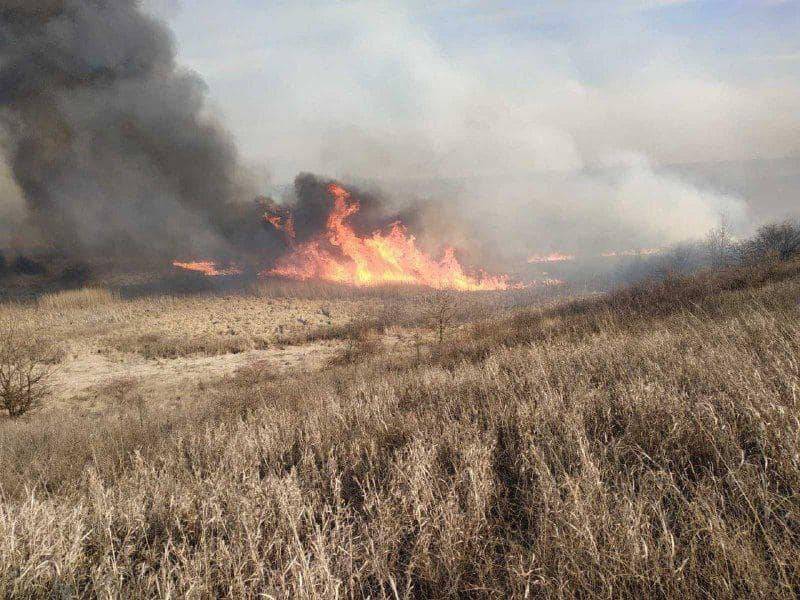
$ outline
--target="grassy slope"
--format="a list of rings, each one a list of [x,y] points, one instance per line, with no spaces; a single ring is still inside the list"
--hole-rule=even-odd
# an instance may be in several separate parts
[[[382,356],[293,381],[247,376],[209,393],[208,403],[191,414],[148,416],[99,431],[22,423],[0,453],[0,482],[8,498],[0,508],[0,593],[16,597],[65,593],[210,597],[266,594],[308,597],[544,596],[790,596],[800,583],[800,309],[800,264],[785,263],[628,290],[611,296],[464,328],[444,347],[424,356]]]

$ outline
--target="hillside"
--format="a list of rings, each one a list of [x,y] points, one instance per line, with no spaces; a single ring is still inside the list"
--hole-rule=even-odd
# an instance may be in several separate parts
[[[444,325],[441,340],[428,322],[367,320],[306,336],[303,343],[331,338],[341,352],[318,369],[247,368],[189,392],[193,402],[110,411],[96,417],[50,409],[0,426],[0,594],[8,597],[101,596],[372,598],[453,597],[791,597],[800,584],[800,262],[786,261],[734,268],[627,288],[610,295],[489,315],[485,307]],[[391,334],[406,342],[387,346]]]

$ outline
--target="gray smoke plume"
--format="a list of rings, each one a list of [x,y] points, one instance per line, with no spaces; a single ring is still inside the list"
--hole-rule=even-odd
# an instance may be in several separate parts
[[[234,145],[224,131],[204,114],[206,90],[201,78],[176,66],[174,44],[170,31],[162,23],[142,13],[137,0],[2,0],[0,7],[0,115],[10,169],[44,238],[57,248],[70,252],[92,251],[173,253],[222,252],[264,232],[250,213],[255,206],[238,202],[256,195],[243,184]]]

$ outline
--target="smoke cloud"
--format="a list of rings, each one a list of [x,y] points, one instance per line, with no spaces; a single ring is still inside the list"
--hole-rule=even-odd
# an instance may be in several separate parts
[[[24,226],[25,220],[25,208],[24,201],[12,175],[4,163],[0,160],[0,240],[7,240],[13,243],[13,239]],[[0,246],[4,245],[0,242]]]
[[[0,115],[7,139],[7,163],[42,238],[58,249],[73,252],[101,250],[134,255],[145,253],[222,251],[243,234],[241,199],[256,196],[243,182],[234,145],[228,135],[205,113],[206,86],[198,76],[176,66],[174,40],[164,24],[143,13],[135,0],[6,0],[0,8]]]
[[[399,216],[430,250],[445,241],[470,251],[486,268],[536,252],[559,251],[581,254],[663,245],[704,234],[722,221],[743,235],[760,220],[781,217],[795,209],[800,186],[800,121],[795,110],[800,97],[797,81],[770,63],[769,31],[733,32],[748,52],[766,54],[764,64],[739,55],[722,64],[696,41],[703,36],[661,36],[666,21],[648,22],[643,12],[678,6],[681,2],[567,3],[425,3],[410,1],[275,3],[197,1],[185,9],[170,0],[5,0],[0,9],[0,116],[11,183],[0,182],[0,216],[8,231],[20,219],[19,196],[40,239],[65,250],[239,259],[244,248],[266,261],[284,249],[281,239],[260,218],[265,205],[251,200],[266,190],[241,165],[267,165],[273,176],[271,194],[288,189],[283,200],[294,209],[299,235],[320,229],[326,209],[325,179],[296,173],[311,171],[358,186],[362,209],[353,225],[365,232]],[[231,136],[209,115],[209,102],[222,113]],[[169,20],[181,45],[164,23],[141,6]],[[741,67],[740,72],[726,73],[727,62]]]
[[[701,236],[724,219],[743,236],[759,221],[780,218],[797,209],[800,175],[797,63],[772,60],[796,19],[790,4],[740,3],[718,18],[700,2],[423,2],[407,1],[234,4],[220,11],[215,3],[203,0],[170,17],[183,44],[181,57],[208,76],[214,100],[221,106],[245,156],[270,165],[276,181],[290,181],[300,169],[378,185],[397,203],[413,195],[427,197],[473,221],[498,251],[516,248],[516,254],[578,246],[588,252],[663,245],[687,237]],[[211,39],[191,36],[196,30],[211,31]]]

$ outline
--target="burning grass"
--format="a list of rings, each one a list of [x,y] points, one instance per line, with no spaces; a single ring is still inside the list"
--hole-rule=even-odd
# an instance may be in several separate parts
[[[435,260],[419,249],[414,238],[400,221],[392,223],[387,232],[376,231],[367,236],[360,236],[348,221],[361,210],[360,202],[347,190],[335,183],[329,183],[327,190],[332,202],[327,218],[324,232],[306,241],[297,242],[293,221],[288,219],[282,227],[280,215],[266,215],[267,220],[278,229],[287,232],[291,250],[287,255],[283,256],[266,273],[300,280],[317,279],[359,286],[370,286],[392,284],[420,285],[443,289],[452,289],[464,291],[503,290],[512,288],[507,276],[471,275],[466,273],[457,259],[453,248],[447,247],[441,260]]]
[[[390,285],[407,285],[464,291],[487,291],[520,288],[525,285],[512,283],[507,275],[490,275],[481,271],[467,272],[456,256],[456,250],[450,246],[443,246],[441,258],[437,259],[422,250],[401,221],[397,219],[367,234],[358,233],[351,220],[362,210],[361,201],[338,183],[330,182],[324,186],[325,201],[316,209],[323,208],[325,214],[319,215],[324,225],[316,231],[299,237],[293,207],[277,206],[267,199],[263,204],[263,222],[284,241],[287,250],[258,274],[262,277],[277,277],[302,281],[323,281],[357,287],[380,287]],[[174,261],[173,266],[187,271],[201,273],[209,277],[228,276],[242,274],[242,269],[235,265],[222,265],[213,260],[197,260],[188,262]],[[314,188],[323,183],[312,177]],[[303,187],[303,177],[295,184]]]
[[[57,414],[41,415],[40,420],[0,425],[0,485],[6,500],[0,508],[0,590],[12,597],[64,594],[128,596],[349,597],[791,597],[800,584],[800,474],[799,449],[800,264],[781,264],[675,280],[560,307],[531,309],[470,324],[457,324],[441,344],[429,335],[423,354],[406,347],[309,374],[259,377],[250,368],[205,390],[196,401],[178,409],[149,405],[145,416],[112,412],[93,422],[72,422]]]

